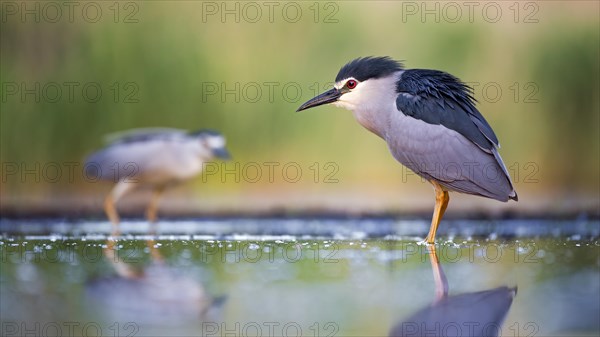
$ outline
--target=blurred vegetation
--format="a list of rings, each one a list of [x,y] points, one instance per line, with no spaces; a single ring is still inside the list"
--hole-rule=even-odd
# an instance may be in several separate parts
[[[313,3],[297,2],[303,12],[297,23],[286,22],[279,7],[275,7],[272,24],[262,3],[262,17],[255,24],[232,16],[207,15],[206,3],[181,1],[134,2],[136,23],[124,22],[133,9],[121,3],[119,16],[109,7],[112,3],[99,2],[103,14],[95,24],[85,21],[76,6],[74,23],[65,18],[55,23],[13,13],[2,3],[0,67],[2,94],[0,121],[0,157],[3,173],[0,195],[4,201],[104,193],[107,187],[91,186],[77,170],[74,183],[63,177],[57,182],[37,181],[31,176],[7,175],[8,162],[32,168],[35,164],[77,162],[102,145],[103,134],[139,127],[215,128],[225,133],[236,162],[299,162],[306,175],[312,163],[336,162],[338,184],[314,184],[312,177],[290,186],[278,175],[274,184],[264,178],[258,183],[222,181],[217,177],[208,177],[206,184],[198,180],[188,186],[193,196],[211,194],[236,197],[220,205],[240,203],[243,197],[293,190],[298,200],[335,193],[359,199],[372,194],[410,198],[413,193],[431,193],[414,175],[407,180],[380,140],[361,128],[349,113],[329,106],[297,114],[293,112],[300,104],[328,86],[342,64],[358,56],[387,55],[405,61],[406,67],[442,69],[474,84],[480,110],[495,129],[502,144],[501,153],[514,176],[522,205],[538,198],[549,198],[551,203],[577,203],[579,197],[596,204],[600,197],[600,89],[600,34],[597,2],[571,1],[537,2],[536,23],[524,23],[528,8],[523,7],[516,20],[509,3],[502,3],[502,18],[494,23],[484,20],[479,6],[471,24],[463,7],[463,17],[454,23],[442,18],[438,24],[433,17],[407,16],[403,2],[338,2],[331,8],[322,3],[318,17],[310,7]],[[11,83],[31,88],[38,82],[41,86],[41,101],[7,92]],[[239,83],[239,102],[230,94],[223,99],[206,91],[209,84],[234,88]],[[88,102],[82,95],[82,87],[88,82],[99,84],[103,93],[97,102]],[[57,103],[44,98],[43,87],[56,82],[63,92]],[[76,82],[73,100],[69,101],[67,82]],[[335,23],[323,22],[336,7]],[[496,101],[490,83],[503,91]],[[267,82],[276,82],[271,101]],[[256,85],[263,94],[254,101]],[[287,84],[294,86],[285,93],[281,89]]]

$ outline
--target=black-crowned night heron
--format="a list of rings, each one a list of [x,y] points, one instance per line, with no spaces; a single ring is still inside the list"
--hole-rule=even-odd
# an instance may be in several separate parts
[[[215,130],[203,130],[192,132],[175,129],[138,129],[122,133],[115,137],[107,147],[91,155],[87,160],[85,165],[88,176],[115,182],[116,184],[105,200],[104,205],[105,211],[112,224],[118,224],[119,217],[114,204],[125,194],[138,187],[147,186],[153,188],[153,195],[146,212],[146,216],[150,222],[154,222],[156,218],[158,200],[164,189],[180,182],[191,178],[201,173],[205,162],[210,161],[215,157],[225,159],[229,158],[224,136]]]
[[[330,103],[353,111],[355,117],[360,124],[386,141],[394,158],[417,174],[431,182],[436,192],[436,202],[429,232],[426,238],[426,243],[434,243],[436,231],[449,201],[448,191],[455,191],[505,201],[518,199],[508,172],[498,152],[499,144],[494,131],[476,108],[471,88],[452,75],[441,71],[420,69],[404,69],[402,64],[387,57],[367,57],[356,59],[343,66],[336,77],[334,88],[310,100],[299,107],[298,111]]]

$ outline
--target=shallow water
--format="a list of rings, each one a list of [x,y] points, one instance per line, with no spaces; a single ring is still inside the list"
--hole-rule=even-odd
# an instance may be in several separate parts
[[[433,252],[418,243],[427,229],[428,221],[379,219],[358,220],[336,219],[228,219],[161,221],[154,228],[141,220],[122,223],[120,235],[112,235],[110,225],[104,221],[0,220],[0,300],[2,336],[166,336],[387,336],[392,332],[408,336],[469,336],[478,335],[529,336],[597,336],[600,331],[600,224],[597,220],[559,221],[536,220],[484,221],[448,221],[443,223]]]

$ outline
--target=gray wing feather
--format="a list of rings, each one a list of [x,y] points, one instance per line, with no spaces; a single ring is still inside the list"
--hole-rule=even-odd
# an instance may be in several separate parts
[[[86,161],[85,170],[88,179],[95,178],[117,182],[126,179],[130,182],[137,182],[156,185],[165,184],[190,178],[202,171],[202,160],[200,154],[201,150],[198,140],[198,136],[179,129],[150,128],[152,129],[136,129],[120,133],[112,136],[112,143],[89,156]]]
[[[111,180],[115,182],[125,179],[132,180],[145,174],[152,173],[160,179],[160,172],[165,170],[165,166],[168,162],[165,157],[169,155],[168,143],[164,140],[185,138],[187,131],[173,128],[138,128],[109,134],[104,137],[104,141],[108,144],[105,148],[93,153],[86,159],[85,170],[87,177],[93,179]]]
[[[506,201],[510,198],[516,197],[512,184],[503,165],[493,153],[495,149],[491,150],[492,154],[484,150],[460,134],[443,126],[428,124],[410,117],[402,117],[395,120],[398,124],[392,129],[400,131],[388,137],[387,142],[394,157],[403,164],[418,174],[429,180],[435,180],[447,189],[465,193],[478,195],[502,201]]]
[[[153,140],[132,142],[118,142],[111,145],[94,153],[87,158],[85,166],[87,175],[91,180],[95,177],[104,180],[111,180],[116,182],[125,179],[146,179],[151,178],[157,180],[172,178],[172,172],[177,172],[178,168],[186,164],[173,151],[169,142],[158,139]]]
[[[127,143],[115,145],[114,144],[92,154],[87,158],[85,163],[86,173],[90,179],[97,178],[104,180],[111,180],[116,182],[126,178],[133,178],[148,170],[152,163],[158,159],[156,152],[152,151],[152,148],[142,147],[135,143]]]
[[[491,127],[475,106],[475,100],[472,95],[472,90],[465,84],[455,77],[447,73],[434,70],[411,69],[403,72],[397,83],[398,96],[396,102],[397,109],[408,116],[418,119],[430,124],[443,125],[448,128],[456,131],[488,152],[493,148],[499,145],[497,137]]]

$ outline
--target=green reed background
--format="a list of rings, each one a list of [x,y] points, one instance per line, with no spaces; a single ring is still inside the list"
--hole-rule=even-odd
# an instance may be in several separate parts
[[[223,2],[170,1],[94,2],[102,13],[96,18],[93,7],[83,14],[86,3],[78,3],[71,21],[64,3],[58,2],[64,16],[58,20],[46,2],[28,2],[26,9],[40,5],[40,23],[33,14],[23,14],[23,2],[2,2],[0,66],[2,87],[0,125],[1,195],[4,207],[16,207],[23,210],[57,200],[96,201],[109,187],[84,180],[76,168],[73,182],[66,178],[65,162],[81,162],[86,155],[101,146],[104,134],[137,127],[216,128],[225,134],[234,159],[242,165],[251,162],[298,162],[306,176],[296,183],[286,182],[278,172],[271,183],[265,176],[256,183],[215,175],[195,180],[174,194],[199,199],[212,209],[334,207],[345,204],[377,209],[428,209],[430,204],[409,203],[414,197],[431,198],[430,189],[413,175],[409,175],[391,158],[385,145],[355,122],[350,113],[330,106],[295,114],[296,107],[329,85],[344,62],[359,56],[388,55],[405,62],[406,67],[443,69],[475,85],[478,107],[499,135],[502,155],[513,175],[521,201],[517,204],[488,203],[488,207],[534,208],[598,208],[600,181],[600,68],[599,4],[591,1],[495,2],[502,12],[495,23],[494,8],[483,13],[484,3],[476,5],[471,19],[465,4],[458,3],[462,11],[459,19],[446,2],[438,2],[440,16],[421,14],[422,2],[350,1],[323,3],[305,2],[277,3],[270,18],[265,3],[227,2],[228,9],[240,8],[237,14],[221,16]],[[22,168],[34,168],[38,162],[42,171],[47,163],[59,163],[64,175],[56,181],[23,174]],[[89,102],[82,94],[83,85],[92,82],[103,90],[97,102]],[[50,102],[42,91],[54,82],[63,90],[57,102]],[[323,183],[325,163],[335,163],[337,184]],[[24,83],[28,89],[40,84],[40,100],[13,90]],[[236,94],[221,95],[222,84],[228,89],[239,87]],[[72,101],[68,95],[67,82],[76,82]],[[318,179],[309,168],[316,161],[321,169]],[[257,6],[263,12],[256,21]],[[206,92],[217,87],[219,93]]]

